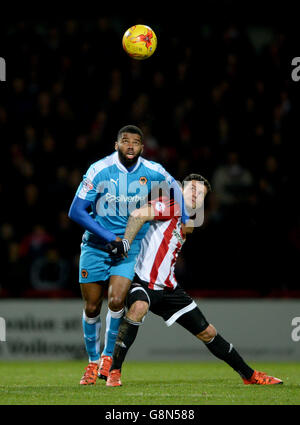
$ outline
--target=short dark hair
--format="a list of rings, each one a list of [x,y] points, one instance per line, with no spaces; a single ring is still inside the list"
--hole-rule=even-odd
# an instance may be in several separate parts
[[[211,192],[212,191],[211,186],[208,180],[201,175],[200,174],[192,173],[183,179],[182,184],[184,184],[184,182],[189,181],[195,180],[198,181],[202,181],[207,188],[207,192]]]
[[[118,131],[117,140],[119,140],[120,139],[123,133],[131,133],[140,135],[142,142],[144,138],[144,137],[143,133],[141,129],[134,125],[127,125],[123,127]]]

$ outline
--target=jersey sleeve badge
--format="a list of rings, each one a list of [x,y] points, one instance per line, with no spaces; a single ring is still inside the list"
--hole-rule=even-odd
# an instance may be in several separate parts
[[[181,216],[180,207],[173,199],[170,199],[166,197],[162,197],[160,198],[152,201],[149,203],[153,206],[155,215],[154,218],[156,220],[169,220],[175,217],[177,217]]]
[[[93,185],[92,181],[89,178],[85,178],[83,181],[82,187],[85,192],[87,192],[93,189]]]

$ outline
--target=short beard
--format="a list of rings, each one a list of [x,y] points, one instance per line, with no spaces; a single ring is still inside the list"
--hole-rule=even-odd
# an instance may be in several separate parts
[[[126,156],[119,150],[118,149],[118,154],[120,162],[127,168],[132,166],[132,165],[136,164],[137,161],[140,155],[141,154],[136,155],[134,158],[130,159],[126,158]]]

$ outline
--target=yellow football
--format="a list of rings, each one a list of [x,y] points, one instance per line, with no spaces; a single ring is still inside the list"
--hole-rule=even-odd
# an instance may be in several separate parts
[[[136,25],[131,27],[125,32],[122,40],[122,44],[125,51],[129,56],[135,59],[139,60],[143,60],[148,58],[153,55],[156,49],[157,45],[157,39],[156,35],[152,29],[148,26],[144,25]]]

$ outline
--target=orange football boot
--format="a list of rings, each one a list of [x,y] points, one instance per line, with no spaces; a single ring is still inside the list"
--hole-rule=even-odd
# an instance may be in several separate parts
[[[86,370],[80,381],[80,384],[83,385],[91,385],[95,384],[97,379],[99,366],[98,363],[90,362],[86,368],[84,369]]]
[[[121,373],[120,369],[113,369],[109,374],[106,382],[106,386],[116,387],[117,386],[122,386],[121,379]]]
[[[102,355],[100,359],[100,364],[99,368],[98,377],[101,379],[107,380],[108,374],[109,376],[109,372],[112,362],[112,357],[108,356]]]
[[[269,376],[266,373],[258,371],[254,371],[254,372],[250,379],[247,379],[249,380],[243,378],[244,384],[249,385],[249,384],[266,385],[283,384],[283,381],[275,377]]]

